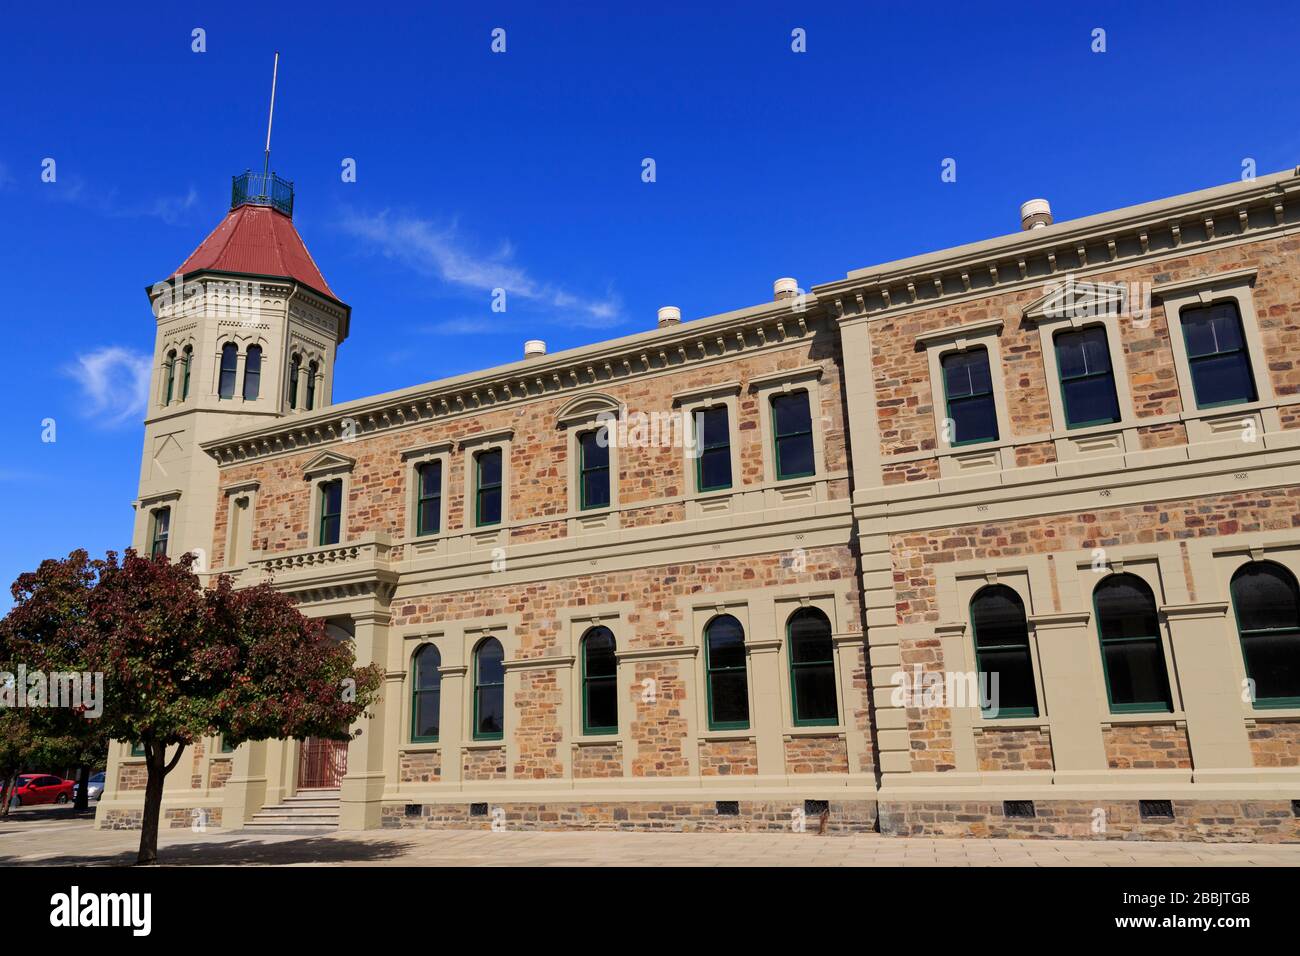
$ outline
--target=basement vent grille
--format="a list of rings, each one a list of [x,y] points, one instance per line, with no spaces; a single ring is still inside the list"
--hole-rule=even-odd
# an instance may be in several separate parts
[[[1291,807],[1293,815],[1300,818],[1300,799],[1293,799],[1291,802]]]
[[[420,804],[405,804],[405,817],[409,818],[416,817],[420,817],[422,814],[423,806]]]
[[[716,813],[720,816],[739,816],[739,805],[738,801],[716,801],[715,805]]]
[[[1003,809],[1004,817],[1010,819],[1030,819],[1036,817],[1034,802],[1030,800],[1008,800],[1003,802]]]
[[[470,808],[470,817],[484,817],[488,816],[488,804],[484,802],[485,803],[471,803]]]
[[[1140,819],[1145,820],[1173,820],[1174,816],[1172,801],[1168,800],[1139,800],[1139,807]]]

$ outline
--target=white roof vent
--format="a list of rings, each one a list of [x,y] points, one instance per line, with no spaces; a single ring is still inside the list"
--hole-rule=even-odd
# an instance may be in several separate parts
[[[774,299],[778,301],[786,299],[794,298],[798,295],[799,289],[796,279],[791,277],[778,278],[773,284]]]
[[[1049,202],[1045,199],[1038,198],[1023,202],[1020,208],[1022,230],[1027,231],[1048,226],[1054,223]]]
[[[527,340],[524,345],[524,358],[527,359],[540,357],[546,355],[546,343],[542,340]]]
[[[679,308],[674,306],[665,306],[658,309],[658,326],[662,328],[667,326],[679,324],[681,321],[681,313]]]

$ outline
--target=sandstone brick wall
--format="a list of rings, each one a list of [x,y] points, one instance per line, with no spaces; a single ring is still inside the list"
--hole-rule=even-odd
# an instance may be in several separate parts
[[[622,760],[622,748],[619,743],[596,745],[584,745],[573,749],[573,775],[575,779],[604,778],[622,777],[623,773]]]
[[[441,774],[441,753],[434,751],[403,751],[400,756],[399,778],[402,783],[418,782],[439,782]]]
[[[988,729],[976,735],[977,764],[980,771],[1023,771],[1050,770],[1054,768],[1050,736],[1045,728],[1027,728],[1023,729]]]
[[[850,770],[846,742],[842,737],[831,735],[812,737],[794,737],[785,741],[785,754],[786,772],[792,774],[821,773],[846,773]]]
[[[209,789],[223,789],[233,770],[233,759],[213,759],[209,766]]]
[[[755,741],[746,739],[731,741],[702,741],[700,745],[699,763],[701,776],[725,776],[752,775],[758,773],[757,747]]]
[[[190,785],[192,789],[198,789],[202,787],[202,771],[203,759],[205,748],[205,744],[204,739],[200,738],[195,740],[192,746],[191,771],[191,781]]]
[[[465,781],[501,780],[506,778],[506,751],[503,747],[472,749],[466,750],[463,755],[463,765],[462,776]]]
[[[452,441],[509,428],[515,431],[509,454],[508,520],[534,521],[565,516],[573,470],[565,431],[557,428],[556,413],[577,394],[569,393],[442,423],[366,435],[328,447],[356,460],[345,510],[345,538],[377,530],[401,539],[405,532],[408,487],[401,450],[438,441]],[[829,472],[844,471],[848,458],[837,338],[822,333],[788,348],[738,357],[724,366],[690,367],[669,373],[603,383],[588,390],[625,402],[628,412],[673,412],[672,394],[735,378],[743,384],[731,436],[738,444],[740,474],[733,476],[737,489],[764,481],[759,399],[747,386],[751,378],[779,370],[818,364],[822,369],[819,410],[826,468]],[[260,481],[252,532],[252,548],[271,553],[311,547],[309,484],[303,480],[302,468],[325,447],[316,447],[300,453],[223,468],[220,478],[223,488],[249,480]],[[621,506],[647,505],[624,514],[622,524],[628,528],[683,520],[682,505],[661,503],[661,499],[686,493],[686,465],[681,447],[618,448],[618,500]],[[465,528],[464,452],[454,450],[444,480],[448,529]],[[563,538],[567,531],[563,520],[511,529],[510,542]],[[212,545],[213,567],[220,568],[225,560],[228,509],[218,506]],[[840,497],[847,495],[847,484],[841,482],[831,493]]]
[[[1191,769],[1192,765],[1190,747],[1186,730],[1169,724],[1139,725],[1117,724],[1103,730],[1103,740],[1109,768],[1115,769]]]
[[[119,767],[116,791],[127,791],[138,790],[143,791],[146,787],[148,773],[146,765],[142,762],[122,763]]]
[[[1271,721],[1259,720],[1248,732],[1254,767],[1300,767],[1300,721]]]
[[[512,735],[519,744],[519,758],[513,769],[512,777],[540,779],[563,777],[564,769],[558,752],[562,735],[559,723],[561,706],[565,705],[558,681],[558,672],[554,667],[541,670],[526,670],[521,673],[520,687],[514,701]]]

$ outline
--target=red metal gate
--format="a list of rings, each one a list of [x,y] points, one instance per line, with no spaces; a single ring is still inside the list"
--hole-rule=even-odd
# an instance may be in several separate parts
[[[298,788],[323,788],[334,789],[341,787],[341,781],[347,769],[347,742],[309,738],[300,743],[298,782]]]

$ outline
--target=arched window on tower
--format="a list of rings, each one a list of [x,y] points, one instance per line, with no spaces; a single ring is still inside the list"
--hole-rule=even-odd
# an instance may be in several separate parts
[[[183,373],[181,391],[181,401],[187,400],[190,386],[193,347],[188,345],[184,347],[182,355]]]
[[[245,364],[243,391],[243,397],[245,401],[257,400],[260,390],[260,375],[262,360],[262,350],[260,346],[250,345],[247,350]]]
[[[222,346],[219,381],[219,390],[218,394],[220,399],[232,399],[235,393],[238,357],[238,350],[236,345],[229,342]]]
[[[306,401],[305,408],[312,411],[315,407],[316,385],[316,378],[318,367],[317,363],[314,361],[308,364],[306,388]]]
[[[175,380],[177,354],[174,349],[168,352],[164,366],[165,387],[163,404],[167,405],[171,403],[173,399]]]
[[[297,408],[298,400],[298,392],[301,363],[301,358],[298,353],[294,353],[291,357],[289,369],[288,394],[288,405],[291,410]]]

